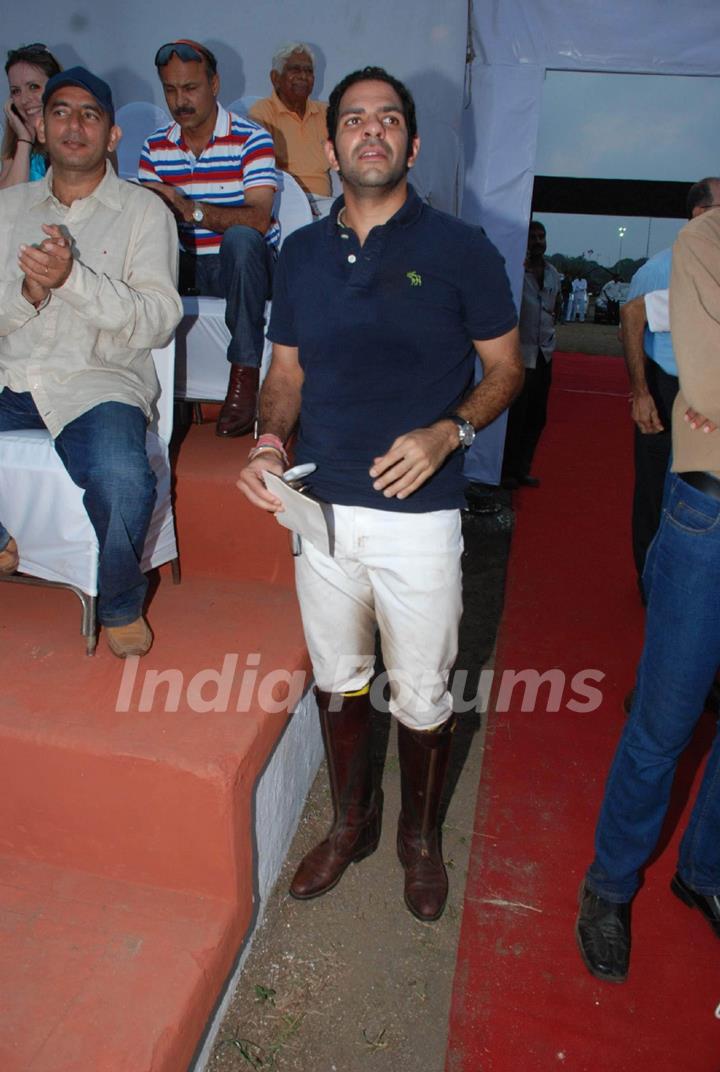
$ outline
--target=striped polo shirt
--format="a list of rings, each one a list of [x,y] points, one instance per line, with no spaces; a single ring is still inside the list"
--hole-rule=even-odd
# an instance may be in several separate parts
[[[209,143],[197,158],[187,145],[177,122],[156,131],[144,143],[139,164],[138,177],[141,183],[160,182],[179,187],[188,198],[224,206],[243,206],[246,190],[261,186],[277,187],[273,142],[271,136],[258,124],[225,110],[218,101],[215,129]],[[192,224],[177,222],[182,250],[198,255],[218,254],[223,234]],[[265,237],[270,246],[277,247],[280,233],[278,222],[273,218]]]

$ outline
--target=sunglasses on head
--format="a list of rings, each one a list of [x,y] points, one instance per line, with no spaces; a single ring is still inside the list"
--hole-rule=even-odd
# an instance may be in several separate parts
[[[15,49],[9,50],[7,55],[8,61],[12,60],[14,56],[36,53],[46,53],[49,51],[46,45],[42,43],[31,43],[33,44],[23,45]]]
[[[180,40],[163,45],[157,51],[154,62],[156,67],[162,67],[166,65],[174,54],[183,62],[199,61],[207,62],[214,74],[217,66],[214,55],[201,46]]]

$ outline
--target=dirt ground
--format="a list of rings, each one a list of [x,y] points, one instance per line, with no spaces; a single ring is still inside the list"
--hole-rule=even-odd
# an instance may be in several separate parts
[[[622,357],[622,347],[618,337],[618,326],[603,324],[595,324],[590,319],[583,323],[561,324],[557,325],[557,347],[558,351],[606,355]]]
[[[382,839],[376,854],[349,869],[335,890],[316,900],[298,903],[287,895],[287,886],[302,855],[325,834],[332,812],[324,764],[313,786],[298,830],[221,1029],[207,1068],[212,1072],[245,1072],[249,1069],[283,1072],[441,1072],[444,1066],[448,1018],[466,874],[483,748],[483,715],[473,710],[459,716],[445,797],[444,852],[450,878],[450,895],[444,916],[434,924],[421,924],[411,916],[403,904],[401,868],[395,853],[395,834],[399,803],[399,773],[395,733],[388,717],[377,716],[376,761],[383,767],[384,815]],[[457,668],[468,672],[462,693],[468,701],[476,695],[479,670],[490,663],[503,600],[506,563],[512,525],[508,494],[500,491],[494,497],[499,513],[464,517],[465,554],[464,559],[465,607]]]
[[[402,899],[402,872],[395,853],[395,833],[399,804],[399,773],[395,733],[387,718],[378,717],[376,752],[385,798],[382,840],[376,853],[347,872],[336,889],[312,902],[295,902],[286,892],[294,870],[304,853],[325,835],[332,811],[324,763],[311,790],[301,822],[222,1026],[207,1068],[211,1072],[442,1072],[445,1061],[447,1027],[476,797],[483,757],[484,715],[473,710],[459,717],[447,787],[443,845],[450,878],[450,894],[445,915],[435,924],[421,924],[408,913]],[[488,495],[488,504],[500,512],[464,517],[464,611],[457,668],[467,672],[464,697],[476,696],[478,672],[491,661],[503,600],[506,565],[513,523],[509,494],[498,490]],[[589,322],[558,325],[558,350],[622,356],[616,327]]]

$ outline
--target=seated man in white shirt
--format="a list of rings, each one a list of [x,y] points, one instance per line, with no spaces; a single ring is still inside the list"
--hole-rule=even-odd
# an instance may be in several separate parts
[[[43,180],[10,188],[0,199],[0,230],[5,237],[0,272],[0,432],[24,428],[47,428],[73,481],[84,490],[84,503],[99,542],[98,616],[113,652],[120,657],[146,654],[153,636],[142,614],[147,584],[139,565],[155,499],[155,478],[145,451],[146,427],[158,386],[150,349],[165,344],[182,316],[182,306],[176,289],[177,233],[173,218],[162,202],[147,191],[119,180],[106,158],[119,141],[110,86],[84,68],[74,67],[51,78],[45,87],[39,137],[46,147],[51,167]],[[0,522],[0,572],[13,572],[19,563],[16,541]]]

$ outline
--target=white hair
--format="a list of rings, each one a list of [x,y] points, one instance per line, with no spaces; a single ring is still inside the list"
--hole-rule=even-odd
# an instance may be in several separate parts
[[[301,42],[291,42],[280,47],[273,56],[272,61],[272,70],[281,75],[287,62],[291,56],[297,53],[306,53],[310,58],[314,71],[315,67],[315,56],[313,51],[308,44]]]

